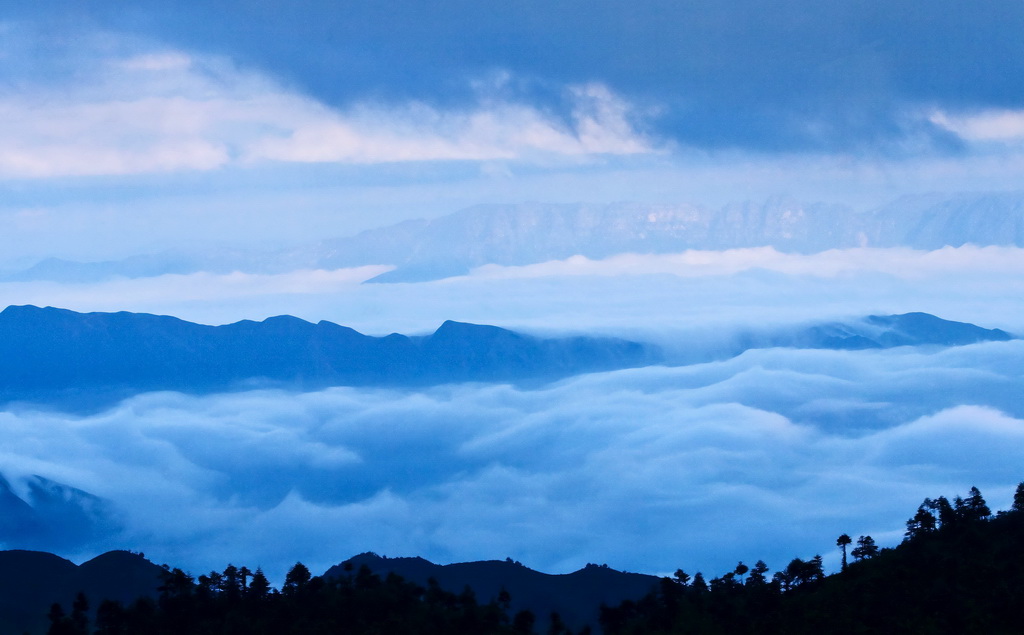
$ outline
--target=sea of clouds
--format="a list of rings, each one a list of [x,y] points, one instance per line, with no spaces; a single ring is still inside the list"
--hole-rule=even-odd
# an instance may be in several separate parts
[[[372,333],[432,331],[444,318],[496,324],[541,332],[596,332],[642,337],[665,346],[671,365],[578,376],[545,386],[455,385],[416,391],[340,388],[308,393],[261,391],[199,396],[165,393],[142,394],[101,412],[73,415],[20,404],[0,413],[0,471],[16,485],[34,473],[108,499],[120,531],[78,542],[61,554],[80,559],[109,548],[131,548],[198,573],[231,562],[261,567],[278,577],[298,559],[318,571],[366,549],[391,556],[419,555],[438,562],[511,557],[539,570],[562,573],[595,562],[641,572],[702,571],[712,576],[761,558],[777,569],[793,558],[825,554],[827,566],[837,566],[836,536],[871,534],[884,546],[899,542],[905,521],[925,496],[961,494],[976,484],[995,508],[1006,508],[1024,469],[1024,341],[994,342],[947,349],[895,349],[882,351],[752,350],[732,359],[716,355],[739,330],[777,328],[851,316],[919,310],[1024,334],[1022,250],[968,247],[936,251],[851,250],[802,257],[761,250],[569,260],[523,268],[486,267],[467,276],[419,284],[359,284],[380,271],[300,272],[279,276],[197,274],[79,285],[28,283],[0,285],[2,304],[47,304],[79,310],[152,311],[215,324],[282,313],[335,321]]]

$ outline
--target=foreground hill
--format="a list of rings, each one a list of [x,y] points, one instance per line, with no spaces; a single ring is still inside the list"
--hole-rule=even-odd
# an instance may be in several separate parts
[[[637,602],[629,602],[603,610],[602,623],[608,635],[822,634],[851,635],[886,633],[943,635],[988,634],[1018,634],[1024,632],[1024,571],[1019,562],[1024,538],[1024,482],[1017,487],[1012,510],[993,515],[977,487],[966,497],[926,499],[906,525],[905,541],[895,548],[878,550],[870,536],[861,536],[850,553],[855,560],[837,574],[823,575],[820,556],[807,561],[797,558],[769,579],[760,565],[749,568],[741,563],[736,570],[705,583],[703,577],[678,571],[675,579],[665,579],[658,591]],[[836,542],[837,546],[853,543],[844,533]]]
[[[265,385],[311,389],[337,385],[417,386],[466,381],[503,381],[550,380],[575,374],[647,365],[661,359],[656,348],[621,339],[580,337],[542,339],[495,327],[447,321],[431,335],[371,337],[326,321],[314,324],[289,316],[272,317],[262,322],[244,321],[221,326],[195,324],[172,317],[130,313],[78,313],[62,309],[12,305],[0,313],[0,392],[7,400],[112,399],[143,391],[164,390],[204,392]]]
[[[0,633],[45,633],[48,626],[47,614],[54,601],[70,608],[78,593],[84,593],[92,603],[93,611],[101,599],[109,599],[127,604],[142,596],[155,597],[162,580],[163,569],[147,560],[141,555],[125,551],[108,552],[79,565],[44,551],[0,551]]]
[[[51,633],[115,633],[155,635],[178,633],[247,633],[251,635],[330,633],[374,634],[389,633],[445,634],[586,633],[599,631],[585,623],[597,612],[606,635],[833,634],[897,633],[914,634],[1015,634],[1024,632],[1024,569],[1019,564],[1024,535],[1024,485],[1018,485],[1011,510],[993,515],[977,488],[966,497],[926,499],[908,522],[905,541],[893,549],[879,549],[869,535],[859,537],[847,568],[845,547],[854,541],[844,534],[835,543],[843,549],[843,571],[826,576],[820,555],[805,561],[797,557],[771,575],[767,564],[743,565],[710,580],[678,570],[673,578],[625,574],[595,564],[569,575],[547,576],[506,560],[437,566],[419,558],[388,559],[364,553],[316,577],[298,563],[288,573],[280,591],[272,588],[261,571],[229,565],[224,571],[195,576],[179,569],[161,568],[130,552],[111,552],[78,566],[51,554],[19,551],[0,552],[0,629],[4,632],[42,633],[47,622],[54,624]],[[64,608],[48,609],[55,600]],[[542,615],[552,609],[561,616]],[[71,599],[81,593],[85,601]]]

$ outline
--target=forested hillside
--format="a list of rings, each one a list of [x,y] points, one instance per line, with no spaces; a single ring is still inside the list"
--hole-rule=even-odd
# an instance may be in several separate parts
[[[843,555],[843,570],[826,576],[820,555],[806,560],[796,558],[772,575],[766,563],[738,564],[734,570],[708,580],[700,572],[690,575],[681,569],[640,600],[601,608],[600,625],[585,624],[572,631],[558,613],[539,615],[525,608],[512,612],[513,598],[503,587],[491,596],[479,597],[469,584],[457,591],[444,587],[431,577],[422,586],[390,573],[383,579],[356,559],[324,576],[313,576],[303,564],[293,566],[280,590],[272,588],[263,571],[233,566],[198,577],[165,566],[155,596],[139,588],[140,598],[133,601],[103,599],[80,593],[70,606],[54,604],[48,614],[50,635],[178,634],[286,634],[353,633],[466,634],[541,633],[556,635],[602,631],[610,635],[673,634],[929,633],[1020,633],[1024,624],[1024,573],[1019,562],[1024,539],[1024,483],[1019,484],[1011,509],[993,515],[977,487],[966,497],[926,499],[907,522],[904,542],[895,548],[879,549],[870,536],[839,536],[835,543]],[[43,581],[36,580],[37,592],[45,592]]]

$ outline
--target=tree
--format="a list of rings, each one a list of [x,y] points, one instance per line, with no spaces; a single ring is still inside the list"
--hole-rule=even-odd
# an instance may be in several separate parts
[[[936,530],[936,519],[930,510],[934,504],[930,499],[926,498],[920,506],[914,516],[906,522],[905,540],[913,540]]]
[[[513,630],[518,633],[533,633],[536,617],[530,610],[520,610],[514,617],[512,623]]]
[[[752,569],[746,583],[747,586],[762,586],[768,583],[766,575],[769,569],[768,565],[762,560],[758,560]]]
[[[126,620],[126,611],[120,602],[109,600],[104,600],[98,607],[96,615],[96,626],[95,635],[124,635],[127,633]]]
[[[733,572],[736,576],[740,577],[742,583],[743,576],[747,574],[750,569],[741,560],[737,565]]]
[[[282,590],[287,594],[293,594],[302,590],[309,582],[311,578],[311,574],[308,568],[301,563],[296,563],[286,575],[285,581]]]
[[[59,603],[53,603],[50,608],[48,614],[48,618],[50,622],[50,626],[46,635],[75,635],[75,630],[70,618],[66,616],[63,609]]]
[[[962,501],[962,505],[959,510],[962,518],[969,521],[985,520],[991,517],[991,511],[981,493],[977,487],[971,487],[968,497]]]
[[[72,605],[72,612],[70,617],[74,633],[81,635],[87,635],[89,631],[88,624],[88,616],[89,604],[85,594],[79,591]]]
[[[841,570],[845,571],[847,568],[847,546],[853,542],[850,536],[844,533],[839,536],[836,543],[841,549],[842,553]]]
[[[862,536],[857,539],[857,547],[854,548],[851,553],[856,560],[869,559],[874,557],[878,554],[879,549],[870,535]]]
[[[270,583],[262,570],[259,566],[252,575],[252,580],[247,589],[247,595],[257,600],[265,599],[270,594]]]
[[[957,511],[945,496],[940,496],[932,502],[931,510],[937,512],[939,528],[950,527],[956,524],[958,517]]]
[[[1015,491],[1011,511],[1018,512],[1024,512],[1024,482],[1020,482]]]
[[[706,582],[704,577],[701,572],[698,572],[694,575],[691,587],[692,588],[699,593],[708,592],[708,586]]]
[[[690,576],[685,571],[681,569],[677,569],[674,575],[674,578],[680,585],[685,586],[690,582]]]

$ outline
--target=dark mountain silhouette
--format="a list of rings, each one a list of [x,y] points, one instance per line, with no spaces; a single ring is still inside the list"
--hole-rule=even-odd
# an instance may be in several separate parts
[[[78,400],[106,401],[141,391],[166,390],[205,392],[260,385],[285,386],[305,389],[336,385],[416,386],[468,381],[530,381],[555,379],[575,374],[646,365],[661,359],[656,348],[620,339],[579,337],[543,339],[493,327],[447,321],[430,336],[410,337],[396,334],[374,338],[326,321],[313,324],[291,316],[272,317],[262,322],[244,321],[222,326],[199,325],[168,316],[128,313],[78,313],[62,309],[12,306],[0,313],[0,391],[4,401],[36,400],[74,403]]]
[[[396,268],[373,279],[377,282],[414,282],[460,275],[484,264],[523,265],[580,255],[598,259],[621,253],[675,253],[690,249],[710,250],[770,246],[784,252],[813,253],[835,248],[900,246],[929,249],[969,244],[1024,246],[1024,193],[1018,192],[907,196],[871,211],[857,212],[844,206],[774,198],[762,203],[732,203],[717,209],[688,204],[666,205],[619,203],[605,205],[551,204],[478,205],[435,219],[410,221],[274,252],[227,250],[188,253],[166,252],[103,262],[75,262],[51,258],[1,278],[9,281],[46,280],[86,282],[121,276],[129,278],[196,271],[269,273],[308,269],[332,269],[365,265],[391,265]]]
[[[543,631],[552,612],[557,612],[566,625],[577,632],[587,625],[597,629],[600,605],[617,605],[626,600],[637,600],[656,588],[660,578],[649,575],[623,572],[593,564],[570,574],[552,575],[535,571],[513,561],[485,561],[440,565],[434,564],[422,558],[385,558],[366,552],[330,569],[323,576],[329,578],[353,575],[362,565],[383,578],[392,572],[411,582],[424,586],[433,578],[442,589],[458,594],[468,586],[474,591],[478,600],[485,603],[497,598],[503,589],[511,595],[510,615],[527,609],[537,617],[538,631]]]
[[[679,571],[674,579],[665,579],[656,592],[638,602],[629,601],[602,611],[602,624],[609,635],[635,635],[818,634],[855,635],[881,633],[953,635],[974,634],[1014,634],[1024,632],[1024,568],[1020,567],[1020,548],[1024,540],[1024,483],[1018,484],[1011,509],[993,515],[977,487],[966,497],[926,499],[906,525],[905,541],[894,548],[879,549],[870,536],[859,536],[848,566],[845,557],[840,572],[825,576],[819,555],[808,561],[796,558],[769,578],[761,561],[751,569],[744,565],[709,581]],[[850,544],[852,539],[843,533],[835,545]]]
[[[299,562],[288,572],[280,591],[272,588],[263,573],[229,565],[223,572],[197,576],[168,566],[159,567],[128,551],[109,552],[79,566],[52,554],[26,551],[0,551],[0,632],[11,633],[50,633],[249,633],[253,635],[325,633],[420,633],[427,635],[556,633],[566,635],[599,632],[598,625],[609,635],[736,635],[906,633],[911,634],[1020,633],[1024,624],[1024,569],[1019,564],[1020,546],[1024,540],[1024,483],[1018,484],[1011,509],[993,514],[977,487],[965,497],[925,499],[906,525],[905,541],[893,548],[879,548],[870,536],[859,536],[847,562],[846,547],[854,541],[844,533],[834,543],[844,551],[840,572],[825,574],[822,557],[796,558],[773,571],[766,563],[742,564],[712,579],[678,569],[673,578],[624,573],[593,564],[568,575],[544,575],[510,560],[476,562],[439,566],[420,558],[386,558],[363,553],[315,577]],[[91,612],[74,611],[76,594],[86,595]],[[64,609],[50,614],[49,607],[56,600]]]
[[[145,559],[142,555],[124,551],[111,551],[79,565],[49,553],[34,551],[13,550],[0,552],[0,633],[45,633],[48,627],[47,612],[55,601],[69,608],[78,592],[85,593],[93,612],[102,600],[107,599],[128,603],[141,596],[156,597],[163,569]]]

